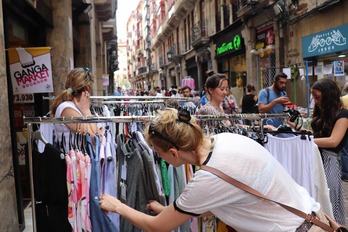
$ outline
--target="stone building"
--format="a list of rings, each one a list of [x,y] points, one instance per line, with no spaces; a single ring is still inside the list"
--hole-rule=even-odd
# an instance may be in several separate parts
[[[0,137],[1,144],[0,167],[0,202],[2,206],[0,212],[0,231],[22,231],[25,226],[23,209],[30,198],[29,180],[27,155],[25,153],[26,133],[22,131],[27,127],[23,123],[23,116],[45,116],[49,110],[49,97],[53,96],[61,91],[66,74],[74,67],[89,67],[92,72],[96,74],[97,78],[93,91],[95,95],[104,95],[108,93],[113,93],[113,85],[107,86],[102,85],[102,74],[108,74],[112,81],[113,73],[117,68],[116,20],[115,15],[117,7],[117,0],[69,0],[65,1],[55,0],[1,0],[0,5],[0,73],[2,90],[0,99],[2,120],[4,125]],[[54,92],[50,93],[42,93],[14,95],[9,74],[8,49],[20,47],[51,47],[52,76]]]
[[[143,6],[135,12],[150,12],[141,18],[143,27],[135,27],[140,31],[150,40],[144,40],[145,46],[150,41],[150,47],[143,47],[145,56],[141,57],[147,61],[145,68],[140,66],[132,67],[139,72],[134,72],[131,79],[135,84],[145,80],[152,86],[157,86],[169,88],[173,85],[181,86],[182,80],[189,76],[195,80],[195,90],[203,90],[206,77],[205,72],[211,69],[217,72],[226,74],[237,100],[243,93],[243,87],[248,83],[254,84],[259,90],[272,84],[273,77],[275,73],[283,70],[291,74],[287,90],[290,99],[299,106],[307,107],[309,85],[318,78],[327,77],[335,78],[340,87],[346,79],[345,73],[335,77],[334,71],[325,74],[317,71],[322,67],[328,68],[337,60],[342,60],[347,52],[346,35],[347,18],[345,12],[348,2],[337,0],[215,0],[210,1],[192,0],[141,0]],[[310,39],[305,36],[330,40],[325,46],[310,54],[305,52],[304,43]],[[341,42],[334,42],[337,37],[331,33],[336,33],[338,29],[342,33]],[[135,38],[130,36],[127,43],[132,44]]]

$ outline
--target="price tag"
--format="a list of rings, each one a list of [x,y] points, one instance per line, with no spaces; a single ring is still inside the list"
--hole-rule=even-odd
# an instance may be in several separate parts
[[[34,103],[34,94],[17,94],[15,95],[14,96],[14,103]]]

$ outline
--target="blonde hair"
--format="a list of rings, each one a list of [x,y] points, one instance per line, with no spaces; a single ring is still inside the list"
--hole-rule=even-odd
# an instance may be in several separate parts
[[[87,91],[91,91],[94,81],[94,76],[90,71],[88,68],[76,68],[72,70],[68,73],[68,74],[65,81],[64,89],[59,95],[55,97],[51,105],[50,110],[50,115],[54,117],[57,108],[62,102],[66,101],[70,101],[72,100],[74,96],[78,96],[79,95],[84,91],[89,90]]]
[[[206,138],[202,130],[196,122],[196,119],[192,116],[190,121],[186,123],[178,119],[178,110],[173,108],[167,108],[159,112],[155,119],[151,123],[147,125],[144,131],[144,136],[148,144],[155,144],[159,147],[164,151],[167,151],[171,148],[175,147],[178,149],[185,151],[198,151],[201,147]],[[151,129],[155,131],[155,133],[151,133]]]

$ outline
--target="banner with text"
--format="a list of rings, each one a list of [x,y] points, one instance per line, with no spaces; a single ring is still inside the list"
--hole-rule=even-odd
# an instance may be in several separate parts
[[[10,69],[13,91],[14,94],[32,93],[42,93],[53,92],[52,67],[51,69],[50,47],[38,47],[34,48],[9,48],[8,50]]]

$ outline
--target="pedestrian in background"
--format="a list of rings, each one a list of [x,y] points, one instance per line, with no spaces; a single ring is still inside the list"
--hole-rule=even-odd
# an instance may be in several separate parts
[[[239,113],[239,110],[236,98],[232,95],[230,87],[229,89],[228,87],[225,98],[224,99],[222,104],[224,112],[227,114],[230,114]]]
[[[240,102],[240,106],[242,110],[241,112],[244,113],[258,113],[258,110],[256,110],[256,105],[258,101],[258,98],[254,91],[256,91],[254,85],[248,84],[247,83],[246,90],[246,94],[241,98]]]
[[[289,97],[288,99],[286,91],[287,75],[284,73],[279,73],[275,75],[272,86],[266,88],[261,90],[258,97],[258,107],[259,113],[263,113],[278,114],[283,112],[284,108],[284,104],[289,102]],[[266,121],[266,124],[273,125],[276,129],[283,124],[283,118],[273,118]]]

